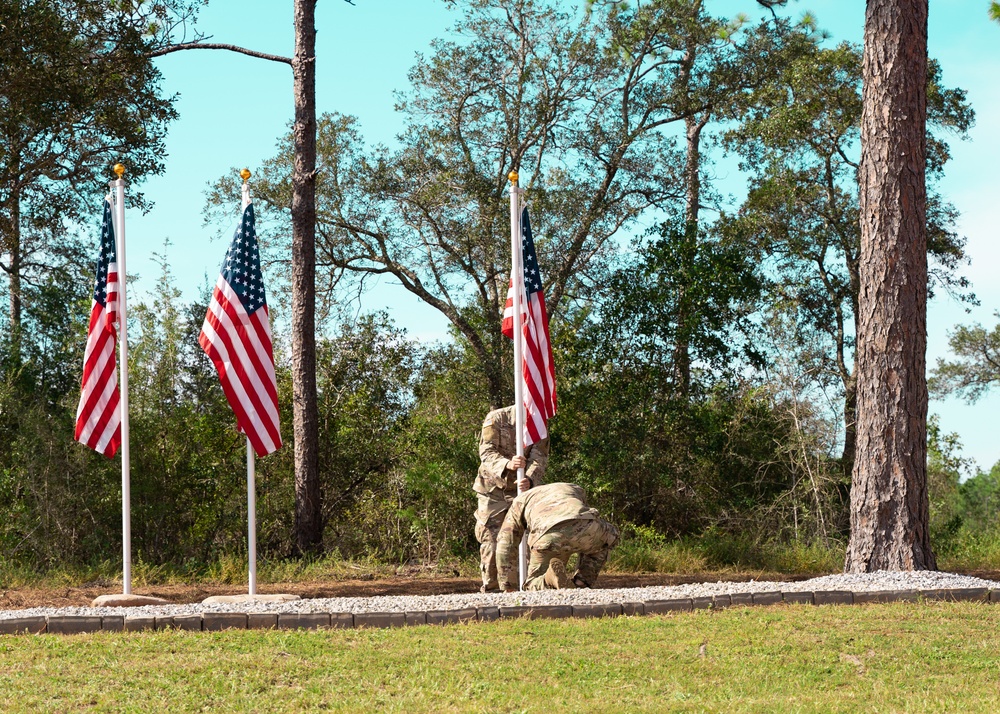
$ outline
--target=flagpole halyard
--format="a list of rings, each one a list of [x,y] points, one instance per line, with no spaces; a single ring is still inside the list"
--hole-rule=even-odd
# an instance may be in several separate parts
[[[123,595],[132,594],[131,554],[130,467],[128,363],[126,286],[127,282],[125,244],[124,214],[125,168],[120,162],[112,168],[118,178],[111,183],[115,191],[116,203],[115,210],[117,263],[119,278],[118,309],[119,333],[121,416],[122,496]]]

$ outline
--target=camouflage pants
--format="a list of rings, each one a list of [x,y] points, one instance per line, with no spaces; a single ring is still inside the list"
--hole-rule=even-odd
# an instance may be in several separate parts
[[[618,540],[619,532],[615,526],[599,518],[566,521],[558,524],[537,539],[531,547],[525,580],[525,590],[549,589],[553,586],[545,581],[545,575],[552,560],[557,558],[565,564],[574,553],[579,553],[578,568],[572,579],[580,586],[589,587],[594,585],[611,549]]]
[[[480,568],[483,586],[486,591],[499,590],[496,560],[497,538],[500,529],[503,523],[506,511],[492,515],[484,523],[477,518],[475,529],[475,536],[480,545]]]

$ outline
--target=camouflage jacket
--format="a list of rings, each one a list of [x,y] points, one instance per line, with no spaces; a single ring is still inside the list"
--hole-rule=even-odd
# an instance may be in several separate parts
[[[585,492],[579,485],[568,483],[554,483],[537,487],[520,494],[512,501],[497,540],[505,540],[511,543],[518,543],[526,529],[528,533],[528,546],[532,546],[536,540],[558,524],[570,520],[599,519],[598,511],[587,506]]]
[[[479,494],[487,495],[496,490],[511,494],[516,493],[517,472],[506,469],[506,464],[516,453],[514,407],[510,406],[492,411],[485,417],[480,438],[479,453],[481,461],[473,488]],[[531,482],[532,488],[544,482],[544,475],[549,453],[549,442],[547,438],[529,446],[525,450],[526,463],[525,475]]]

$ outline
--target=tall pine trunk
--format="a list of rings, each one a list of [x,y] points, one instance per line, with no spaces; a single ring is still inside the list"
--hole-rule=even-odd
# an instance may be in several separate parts
[[[692,327],[691,323],[695,318],[690,301],[687,282],[694,274],[693,263],[697,252],[699,235],[700,191],[700,136],[705,122],[692,115],[685,119],[686,135],[685,190],[685,249],[682,253],[685,264],[678,267],[685,277],[677,303],[678,309],[677,320],[677,334],[673,348],[674,387],[678,396],[685,400],[689,397],[691,378],[690,337]],[[693,47],[690,51],[693,58]]]
[[[294,162],[292,178],[292,342],[294,458],[295,468],[295,545],[299,553],[317,552],[321,549],[323,531],[318,454],[318,419],[315,340],[315,219],[316,120],[315,83],[315,0],[296,0],[294,8],[295,50],[292,64],[294,101]]]
[[[860,175],[861,253],[857,348],[857,445],[851,496],[851,536],[845,562],[846,572],[935,569],[928,533],[929,510],[926,471],[927,390],[925,373],[927,274],[925,160],[928,0],[867,0],[863,71],[862,157]]]
[[[8,237],[9,267],[9,350],[8,363],[11,368],[16,370],[21,364],[22,306],[21,283],[22,258],[21,253],[20,193],[16,190],[12,192],[10,203],[11,208]]]

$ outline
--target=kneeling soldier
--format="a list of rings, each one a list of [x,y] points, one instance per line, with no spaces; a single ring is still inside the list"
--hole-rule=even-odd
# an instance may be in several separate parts
[[[512,590],[511,579],[517,568],[518,548],[523,534],[527,529],[530,554],[524,585],[526,590],[534,590],[594,586],[610,550],[618,540],[619,532],[615,526],[600,518],[597,511],[587,506],[585,492],[577,484],[555,483],[538,486],[517,496],[511,504],[497,538],[496,556],[499,582],[505,591]],[[567,575],[566,564],[573,552],[579,554],[578,568],[571,580]]]

